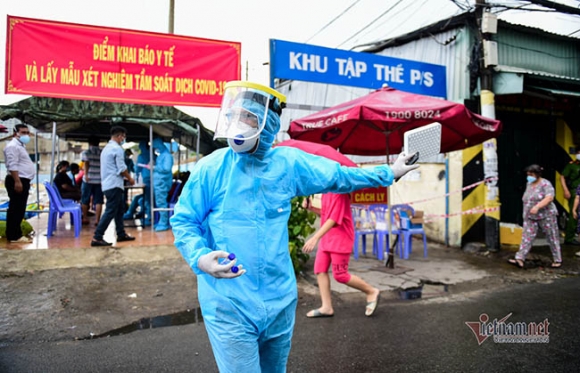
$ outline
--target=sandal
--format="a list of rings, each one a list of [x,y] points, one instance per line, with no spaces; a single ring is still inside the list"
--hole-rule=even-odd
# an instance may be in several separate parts
[[[368,301],[366,305],[365,316],[369,317],[373,315],[379,303],[380,297],[380,293],[379,293],[374,301],[369,302]]]
[[[332,317],[335,315],[333,314],[328,314],[322,313],[319,309],[315,309],[310,311],[306,314],[307,319],[308,318],[325,318]]]
[[[511,258],[513,259],[509,259],[508,262],[509,263],[516,266],[521,269],[525,269],[525,263],[521,259]]]
[[[562,264],[562,262],[554,262],[551,264],[551,268],[561,268]]]

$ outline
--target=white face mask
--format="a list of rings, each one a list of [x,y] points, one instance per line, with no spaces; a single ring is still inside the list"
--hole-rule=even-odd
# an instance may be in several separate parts
[[[227,139],[228,144],[235,152],[240,153],[246,153],[255,150],[256,146],[259,142],[258,129],[246,124],[242,122],[238,122],[237,125],[231,128],[237,133],[233,137]]]
[[[580,162],[580,154],[576,154],[576,160],[579,160]]]

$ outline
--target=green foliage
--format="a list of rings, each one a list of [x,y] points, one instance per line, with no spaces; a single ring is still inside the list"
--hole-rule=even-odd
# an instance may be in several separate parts
[[[295,273],[297,274],[301,272],[303,266],[309,259],[311,255],[302,252],[302,248],[304,245],[305,239],[311,235],[316,229],[314,226],[316,219],[316,214],[302,207],[302,203],[305,197],[295,197],[291,202],[291,214],[288,222],[289,242],[289,251],[293,264]]]

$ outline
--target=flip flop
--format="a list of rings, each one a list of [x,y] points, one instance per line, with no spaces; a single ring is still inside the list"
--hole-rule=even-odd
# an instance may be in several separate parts
[[[325,314],[321,312],[320,311],[319,309],[316,309],[309,311],[306,315],[307,318],[325,318],[332,317],[335,315],[333,314]]]
[[[379,293],[374,301],[368,302],[367,302],[366,306],[365,315],[368,317],[372,316],[374,313],[379,303],[380,299],[380,293]]]
[[[525,269],[525,263],[519,259],[511,258],[513,259],[509,259],[508,262],[509,263],[521,269]],[[523,263],[521,264],[520,265],[520,260]]]
[[[551,264],[551,268],[561,268],[562,266],[562,262],[554,262]]]

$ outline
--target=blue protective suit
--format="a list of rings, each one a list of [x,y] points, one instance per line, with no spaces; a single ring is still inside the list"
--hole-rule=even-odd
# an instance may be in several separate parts
[[[284,372],[290,350],[297,300],[297,285],[288,245],[288,221],[293,197],[329,192],[346,193],[365,187],[387,186],[393,183],[393,174],[389,166],[379,166],[374,169],[342,167],[337,163],[290,147],[271,148],[280,126],[279,115],[268,109],[266,126],[260,136],[259,148],[252,154],[238,154],[230,148],[220,149],[201,159],[193,170],[176,205],[171,221],[176,246],[192,269],[198,276],[198,295],[206,328],[220,372]],[[198,259],[212,250],[222,250],[235,253],[247,273],[232,279],[217,279],[198,269]]]
[[[155,206],[158,208],[168,208],[168,202],[167,200],[169,191],[170,191],[173,179],[172,169],[173,165],[173,157],[160,138],[155,138],[152,145],[154,149],[159,151],[153,171]],[[169,223],[169,211],[159,211],[159,221],[154,225],[155,231],[164,231],[170,229],[171,227]]]
[[[150,185],[151,181],[151,171],[147,168],[139,165],[148,165],[150,161],[150,153],[148,143],[147,141],[141,141],[139,144],[140,154],[138,155],[136,169],[136,176],[138,179],[140,174],[144,185],[143,208],[144,218],[143,225],[150,226],[151,222],[151,202],[150,193],[151,189]]]

